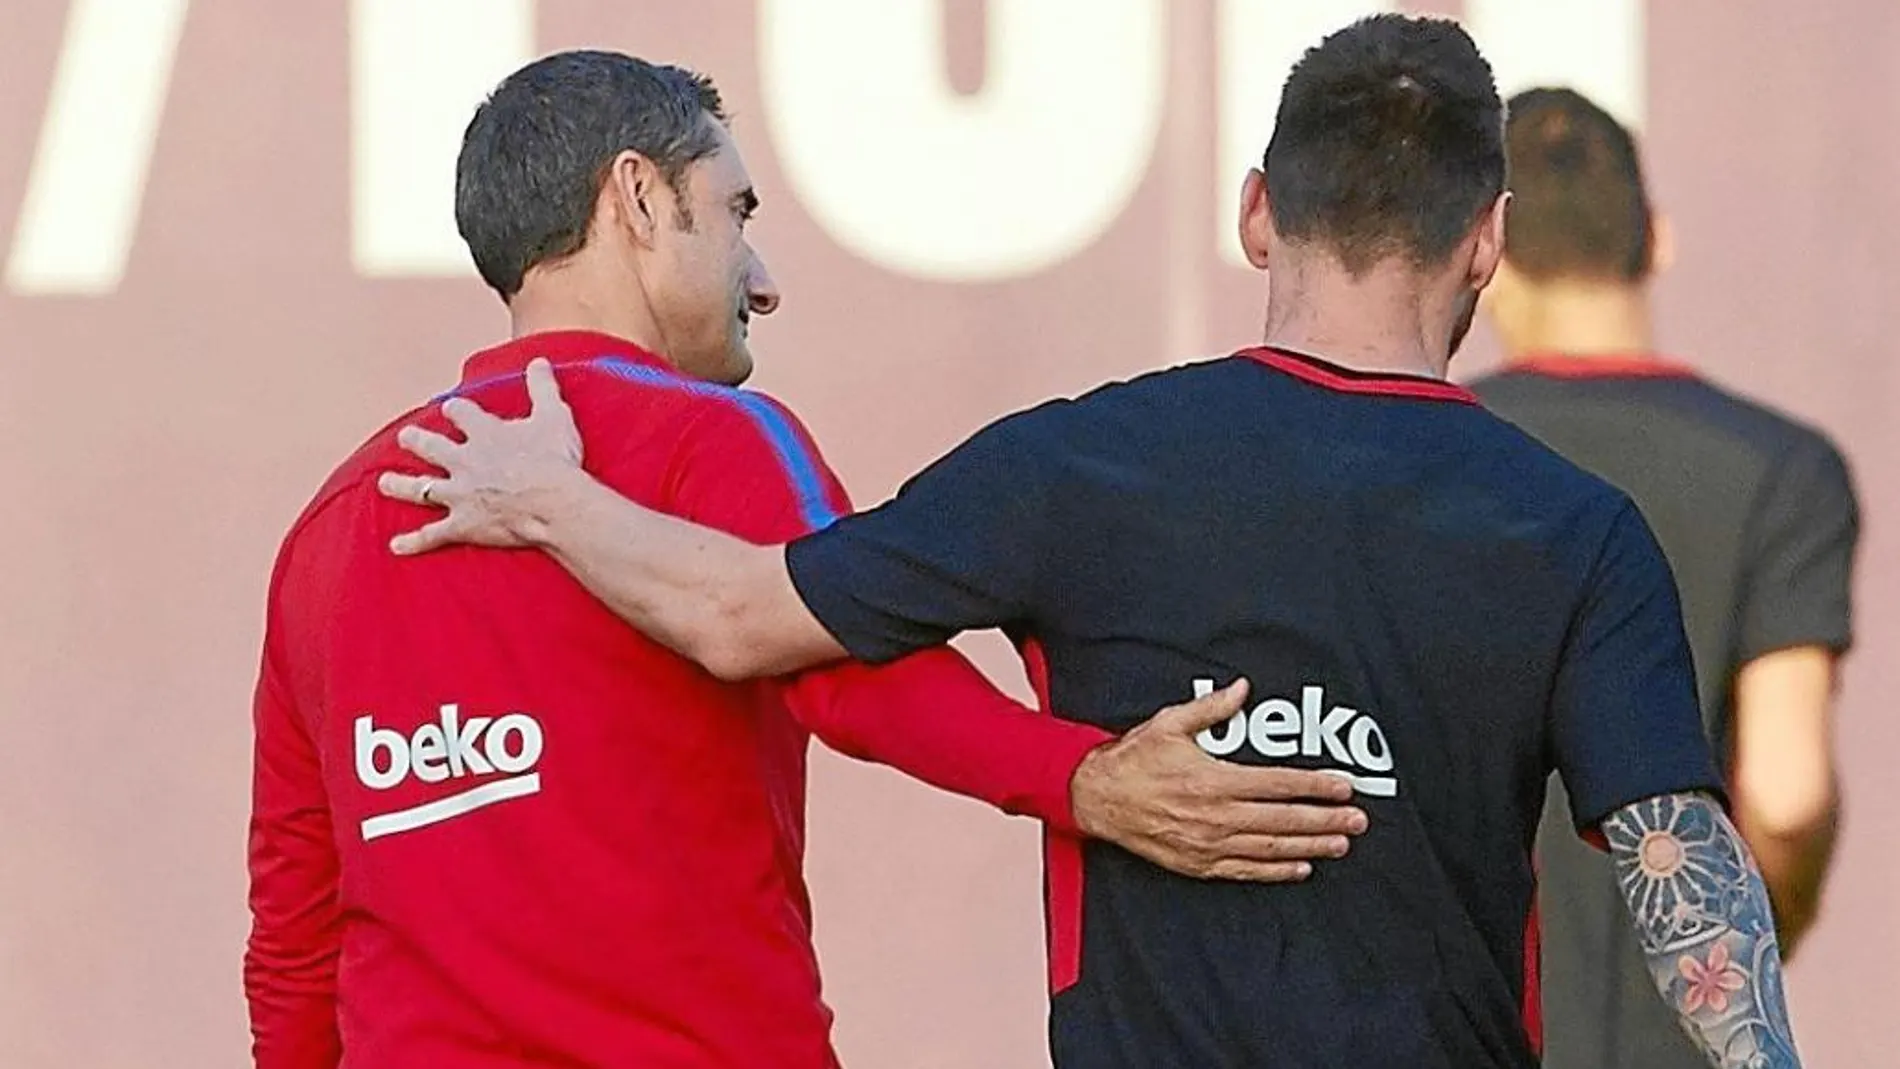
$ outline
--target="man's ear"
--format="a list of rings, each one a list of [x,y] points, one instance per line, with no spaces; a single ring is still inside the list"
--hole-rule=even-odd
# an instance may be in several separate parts
[[[1269,251],[1276,238],[1264,174],[1258,167],[1250,170],[1243,182],[1241,192],[1237,228],[1241,248],[1249,263],[1257,269],[1264,270],[1268,268]]]
[[[1512,195],[1508,190],[1499,195],[1480,222],[1475,235],[1475,246],[1469,282],[1473,288],[1481,291],[1491,283],[1504,258],[1507,218]]]
[[[603,192],[620,223],[640,245],[650,245],[658,229],[659,207],[655,202],[663,193],[664,182],[658,170],[649,159],[636,152],[624,151],[611,160]]]
[[[1676,260],[1677,252],[1676,233],[1672,221],[1668,216],[1657,213],[1651,216],[1648,273],[1651,277],[1659,275],[1672,267]]]

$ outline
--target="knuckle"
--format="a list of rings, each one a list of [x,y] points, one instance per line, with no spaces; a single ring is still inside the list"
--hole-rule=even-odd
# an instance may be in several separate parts
[[[1220,782],[1216,779],[1196,772],[1190,772],[1179,779],[1181,793],[1191,807],[1198,808],[1221,794]]]
[[[1201,856],[1211,857],[1216,855],[1220,839],[1213,830],[1204,825],[1195,824],[1186,829],[1184,837],[1194,851]]]

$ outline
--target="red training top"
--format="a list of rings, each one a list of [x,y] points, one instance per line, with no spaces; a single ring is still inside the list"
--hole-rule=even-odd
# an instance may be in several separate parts
[[[726,685],[624,625],[542,553],[455,548],[407,560],[388,551],[389,538],[429,519],[427,511],[380,497],[376,475],[416,464],[394,441],[402,424],[446,425],[433,404],[382,430],[333,474],[287,536],[271,582],[267,630],[255,707],[256,765],[250,848],[252,931],[243,969],[260,1069],[573,1066],[833,1068],[802,869],[808,730],[841,750],[1073,832],[1067,787],[1077,762],[1105,733],[1031,712],[1000,694],[960,656],[942,647],[878,669],[851,663],[790,679]],[[532,356],[550,357],[581,426],[589,470],[630,499],[762,542],[783,542],[827,523],[849,504],[797,420],[765,396],[690,380],[622,339],[575,331],[531,336],[471,357],[459,392],[506,416],[526,412],[522,373]]]

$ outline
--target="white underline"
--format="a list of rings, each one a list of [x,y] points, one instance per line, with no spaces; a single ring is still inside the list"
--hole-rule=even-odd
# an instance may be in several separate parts
[[[1398,793],[1398,783],[1396,777],[1386,776],[1364,776],[1356,775],[1343,769],[1330,768],[1318,770],[1348,780],[1359,793],[1380,797],[1395,797]]]
[[[539,773],[487,783],[458,794],[418,806],[365,819],[360,827],[365,841],[434,824],[492,804],[537,793],[541,786]]]
[[[1395,797],[1398,792],[1398,783],[1395,777],[1370,777],[1353,775],[1349,777],[1355,789],[1360,793],[1380,797]]]

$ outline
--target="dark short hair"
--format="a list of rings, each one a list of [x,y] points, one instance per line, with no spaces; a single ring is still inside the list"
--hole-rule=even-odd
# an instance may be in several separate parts
[[[1515,269],[1534,279],[1573,277],[1602,281],[1633,282],[1646,277],[1651,265],[1652,217],[1634,136],[1605,110],[1573,90],[1542,88],[1519,93],[1509,101],[1506,138],[1513,194],[1506,240],[1506,255]]]
[[[455,220],[483,279],[507,301],[518,292],[528,269],[582,248],[611,160],[628,149],[649,158],[674,188],[688,167],[718,148],[717,124],[725,120],[720,94],[708,78],[680,67],[655,65],[624,54],[586,50],[557,53],[527,65],[506,78],[477,110],[465,133],[457,165]]]
[[[1287,240],[1325,245],[1354,275],[1397,255],[1421,267],[1442,263],[1504,187],[1503,110],[1490,67],[1466,32],[1451,20],[1384,14],[1363,19],[1331,34],[1304,55],[1286,81],[1264,167],[1274,225]]]

